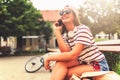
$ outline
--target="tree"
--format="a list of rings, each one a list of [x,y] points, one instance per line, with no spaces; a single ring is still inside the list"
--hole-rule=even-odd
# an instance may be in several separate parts
[[[46,21],[41,21],[41,25],[40,32],[41,35],[44,35],[44,38],[46,42],[45,49],[46,52],[48,52],[47,48],[49,43],[49,41],[52,35],[52,31],[53,32],[51,27],[51,23],[49,21],[45,22]]]
[[[49,43],[49,40],[51,36],[52,32],[52,30],[50,26],[51,26],[51,23],[47,21],[47,22],[44,21],[42,17],[42,14],[38,10],[33,7],[31,2],[28,0],[0,0],[0,36],[2,36],[6,42],[7,38],[7,37],[12,36],[17,36],[17,49],[21,49],[22,47],[23,39],[22,41],[22,36],[35,35],[41,35],[41,34],[45,35],[44,37],[46,41],[46,43]]]
[[[34,35],[36,34],[36,30],[40,29],[38,18],[41,18],[42,20],[42,16],[39,11],[38,11],[33,7],[31,2],[28,0],[1,0],[0,5],[0,23],[1,21],[0,26],[0,36],[3,36],[5,38],[9,36],[17,36],[30,35]]]
[[[110,0],[108,3],[108,0],[85,0],[84,5],[82,6],[80,6],[80,11],[82,16],[81,18],[81,22],[87,24],[89,26],[90,26],[91,29],[94,35],[100,32],[101,31],[103,31],[109,34],[111,33],[113,34],[117,32],[119,33],[120,29],[120,1],[118,0]]]
[[[51,27],[51,23],[49,21],[45,22],[46,21],[41,21],[41,25],[40,32],[41,36],[43,34],[44,35],[44,39],[45,39],[47,44],[48,44],[51,36],[52,36],[52,32],[53,32]]]
[[[42,15],[37,9],[33,7],[32,2],[31,4],[30,0],[0,0],[0,36],[4,37],[5,41],[7,37],[12,36],[17,36],[18,42],[19,43],[16,45],[21,45],[22,42],[19,42],[20,40],[21,41],[22,36],[35,35],[40,35],[42,33],[46,35],[43,30],[39,30],[42,29],[45,25],[45,28],[47,28],[51,30],[53,30],[51,29],[50,28],[50,24],[49,24],[43,20]],[[49,34],[51,34],[52,33],[50,30],[50,33],[49,32],[48,30],[48,34],[47,36],[44,36],[48,38],[45,40],[49,40],[50,35]]]

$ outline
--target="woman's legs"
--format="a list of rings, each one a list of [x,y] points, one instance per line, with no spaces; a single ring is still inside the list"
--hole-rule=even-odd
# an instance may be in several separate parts
[[[64,78],[66,75],[68,71],[66,66],[61,62],[56,62],[56,63],[52,71],[51,78],[50,80],[64,80]]]
[[[51,78],[50,80],[65,80],[63,79],[67,80],[68,79],[73,75],[71,74],[80,75],[85,72],[94,71],[94,69],[92,65],[80,65],[80,63],[76,60],[74,60],[72,61],[66,62],[68,61],[64,62],[56,62],[56,63],[52,71]],[[65,78],[66,76],[67,78],[66,79]]]
[[[68,68],[74,66],[79,65],[79,62],[77,60],[73,60],[73,61],[59,62],[56,62],[56,63],[52,71],[51,78],[50,80],[64,80],[64,79],[66,76],[68,72]]]
[[[94,69],[92,65],[80,65],[78,66],[72,67],[68,69],[67,78],[69,80],[69,78],[73,75],[71,74],[79,75],[79,77],[82,73],[87,72],[94,71]]]

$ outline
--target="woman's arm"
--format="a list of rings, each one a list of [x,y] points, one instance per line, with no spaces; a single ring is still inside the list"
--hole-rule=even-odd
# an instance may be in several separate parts
[[[60,54],[50,55],[48,58],[48,60],[53,61],[67,61],[76,59],[80,54],[83,49],[84,45],[79,43],[77,44],[76,44],[70,52],[62,52],[65,54]]]
[[[77,58],[80,54],[84,47],[84,45],[79,43],[77,43],[70,52],[63,52],[63,54],[55,54],[47,56],[45,60],[45,66],[44,64],[45,69],[49,69],[50,67],[49,66],[49,62],[52,61],[68,61],[72,60],[77,59]]]
[[[55,30],[55,32],[57,40],[58,46],[61,52],[69,52],[71,50],[69,46],[64,43],[61,32],[59,31],[61,30]]]
[[[58,25],[55,24],[59,24],[57,20],[56,23],[55,21],[53,28],[54,26],[54,32],[56,36],[57,40],[58,46],[61,52],[69,52],[71,50],[69,46],[65,44],[64,40],[63,40],[61,31],[63,27],[63,25],[58,26]]]

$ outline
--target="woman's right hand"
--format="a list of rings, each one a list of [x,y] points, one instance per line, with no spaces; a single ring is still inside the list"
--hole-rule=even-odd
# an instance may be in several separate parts
[[[60,31],[61,30],[63,25],[59,25],[59,21],[58,23],[59,20],[55,22],[54,25],[54,30],[59,30]]]

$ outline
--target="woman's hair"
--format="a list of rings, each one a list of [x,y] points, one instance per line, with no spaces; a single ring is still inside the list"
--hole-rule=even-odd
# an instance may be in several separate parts
[[[79,11],[73,7],[68,5],[67,5],[63,8],[67,8],[71,10],[72,10],[73,13],[75,18],[74,19],[74,24],[75,26],[79,26],[81,24],[79,16]],[[67,32],[66,28],[64,26],[66,25],[63,25],[63,28],[62,33]]]
[[[79,12],[76,8],[75,8],[71,6],[67,5],[63,8],[67,8],[71,10],[72,10],[73,13],[75,18],[74,23],[75,26],[79,26],[81,23],[80,24]]]

